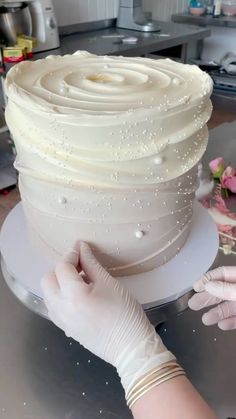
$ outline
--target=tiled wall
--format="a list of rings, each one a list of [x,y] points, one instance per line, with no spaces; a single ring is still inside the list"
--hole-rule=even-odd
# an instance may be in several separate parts
[[[159,20],[166,21],[171,20],[171,15],[177,13],[179,13],[183,11],[186,11],[188,6],[188,0],[143,0],[143,8],[147,11],[152,11],[154,19]]]
[[[69,25],[79,23],[85,22],[102,20],[104,19],[115,18],[117,15],[119,0],[54,0],[54,6],[55,8],[59,26]]]
[[[112,18],[116,19],[119,5],[119,0],[54,0],[54,4],[59,25],[60,26],[92,21],[94,21]],[[170,20],[172,14],[186,10],[188,2],[188,0],[143,0],[143,6],[144,10],[153,12],[153,18],[161,20]]]

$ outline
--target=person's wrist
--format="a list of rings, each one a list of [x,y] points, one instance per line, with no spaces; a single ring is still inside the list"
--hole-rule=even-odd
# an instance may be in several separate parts
[[[175,357],[164,345],[161,339],[156,332],[154,327],[150,325],[147,333],[144,339],[139,340],[135,345],[127,345],[122,352],[120,352],[116,360],[116,367],[121,380],[122,385],[125,391],[126,396],[128,395],[136,383],[143,377],[148,374],[153,370],[171,361],[175,361]]]
[[[149,392],[155,387],[160,385],[174,378],[185,375],[183,368],[178,364],[176,360],[174,360],[158,366],[148,373],[139,379],[135,384],[131,390],[126,396],[127,405],[131,410],[135,403]]]

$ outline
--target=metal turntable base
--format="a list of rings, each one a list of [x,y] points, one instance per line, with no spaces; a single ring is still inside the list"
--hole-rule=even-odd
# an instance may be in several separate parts
[[[195,205],[191,231],[187,241],[177,256],[162,266],[152,271],[142,274],[119,278],[129,288],[132,293],[143,306],[149,318],[155,325],[166,320],[167,316],[178,314],[187,308],[187,303],[192,291],[192,285],[200,276],[208,270],[217,255],[219,242],[217,229],[212,219],[208,213],[197,201]],[[40,278],[53,267],[43,254],[39,253],[38,249],[34,248],[29,240],[27,226],[21,203],[19,203],[9,214],[3,225],[0,236],[1,264],[4,277],[9,287],[19,300],[30,309],[43,317],[47,317],[47,310],[44,304],[40,287]]]

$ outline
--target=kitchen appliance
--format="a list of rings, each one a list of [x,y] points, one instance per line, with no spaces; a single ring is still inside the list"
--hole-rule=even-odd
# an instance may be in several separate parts
[[[34,49],[34,52],[39,52],[54,49],[59,47],[59,37],[57,23],[52,0],[27,0],[24,2],[17,2],[10,0],[0,0],[0,18],[1,36],[5,39],[8,44],[12,45],[16,44],[17,35],[23,34],[27,35],[31,35],[37,39],[37,45]],[[4,22],[4,26],[2,26],[2,22]]]
[[[22,33],[26,35],[32,35],[32,21],[31,16],[28,5],[25,3],[16,7],[0,7],[0,38],[8,44],[6,45],[15,45],[16,41],[17,35]]]
[[[152,20],[149,20],[145,14],[142,8],[142,0],[120,0],[119,12],[117,22],[117,27],[145,32],[149,32],[160,31],[158,23]]]
[[[216,71],[218,70],[210,72],[210,74],[214,82],[214,90],[215,92],[219,91],[227,93],[231,93],[235,98],[236,88],[236,75],[232,74],[227,74],[224,70]]]
[[[221,61],[221,65],[223,70],[228,74],[232,74],[232,75],[236,76],[236,54],[232,53],[233,52],[228,52],[223,58]]]

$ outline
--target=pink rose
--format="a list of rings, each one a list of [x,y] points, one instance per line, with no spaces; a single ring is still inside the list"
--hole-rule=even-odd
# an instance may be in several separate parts
[[[229,190],[234,193],[236,193],[236,170],[229,166],[225,169],[225,170],[222,175],[221,182],[222,187]]]
[[[209,167],[215,179],[216,178],[220,178],[223,173],[225,169],[224,161],[222,157],[219,157],[213,160],[209,163]]]

